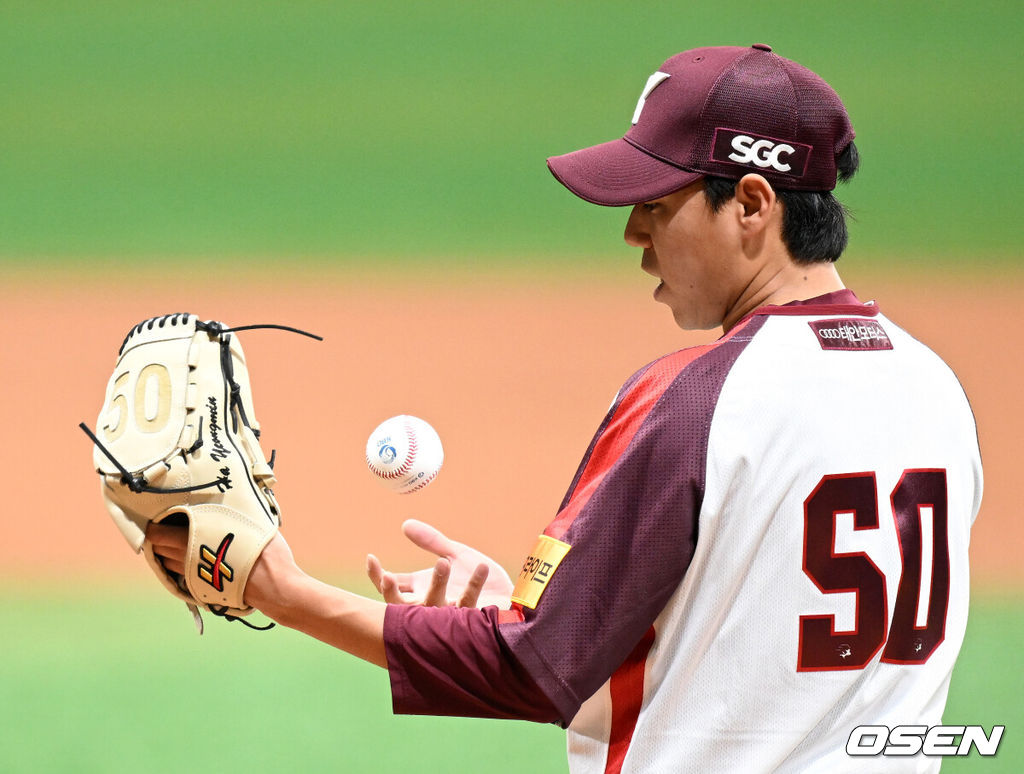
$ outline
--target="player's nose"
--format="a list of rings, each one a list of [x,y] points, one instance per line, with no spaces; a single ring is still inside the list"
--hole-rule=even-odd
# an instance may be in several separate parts
[[[632,209],[625,228],[624,239],[627,244],[633,247],[647,248],[652,247],[649,235],[643,225],[641,216],[643,212],[640,205],[635,205]]]

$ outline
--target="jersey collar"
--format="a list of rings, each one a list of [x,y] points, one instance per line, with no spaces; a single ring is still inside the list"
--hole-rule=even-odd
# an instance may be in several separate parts
[[[743,319],[740,324],[755,316],[770,315],[810,316],[815,315],[845,315],[875,317],[881,312],[875,301],[861,302],[851,290],[846,288],[809,299],[793,301],[783,305],[768,305],[757,308]]]

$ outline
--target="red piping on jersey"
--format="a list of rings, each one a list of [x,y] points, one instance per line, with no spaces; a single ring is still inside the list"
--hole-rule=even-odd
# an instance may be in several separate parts
[[[743,324],[751,318],[758,315],[811,316],[834,315],[876,317],[881,311],[876,303],[861,303],[852,291],[846,288],[803,301],[795,301],[782,305],[766,305],[758,308],[743,318],[739,324]]]
[[[590,458],[567,504],[545,530],[544,534],[560,540],[599,487],[608,471],[623,454],[656,403],[682,370],[695,360],[734,337],[745,326],[745,322],[736,326],[725,336],[711,344],[684,349],[664,357],[652,364],[621,399],[614,415],[595,445]],[[658,382],[662,383],[659,390],[654,387]]]
[[[636,725],[643,701],[645,671],[647,658],[655,638],[655,629],[651,627],[620,667],[611,676],[609,685],[611,697],[611,722],[608,755],[605,768],[605,774],[620,774]]]
[[[518,623],[521,623],[525,621],[522,605],[518,603],[513,602],[509,610],[498,610],[498,624]]]
[[[766,306],[758,308],[748,316],[763,315],[804,316],[811,315],[847,315],[875,317],[881,312],[877,305],[855,304],[823,304],[821,305],[786,306]]]

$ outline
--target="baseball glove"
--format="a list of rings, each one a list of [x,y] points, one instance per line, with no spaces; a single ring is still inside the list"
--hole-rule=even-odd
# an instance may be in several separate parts
[[[201,608],[235,621],[253,611],[244,602],[244,588],[253,565],[281,524],[281,511],[274,495],[273,453],[268,463],[261,449],[244,354],[234,331],[255,328],[278,328],[321,338],[286,326],[259,325],[230,328],[217,321],[200,321],[195,315],[180,313],[151,318],[133,326],[121,346],[94,434],[83,422],[80,426],[94,442],[93,463],[101,478],[101,493],[110,515],[133,549],[142,553],[164,586],[188,605],[202,633]],[[166,569],[146,538],[146,527],[153,522],[187,524],[189,533],[184,577]]]

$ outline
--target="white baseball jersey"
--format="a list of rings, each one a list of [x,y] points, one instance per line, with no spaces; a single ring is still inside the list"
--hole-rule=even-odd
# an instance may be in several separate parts
[[[623,386],[581,465],[560,510],[522,569],[511,612],[446,613],[389,611],[385,629],[396,709],[416,712],[439,702],[451,713],[543,718],[547,706],[567,728],[572,772],[863,771],[865,759],[848,757],[846,743],[856,725],[938,725],[967,620],[969,531],[981,500],[982,475],[974,417],[957,378],[935,354],[847,290],[809,301],[760,309],[716,343],[671,354],[642,369]],[[938,768],[938,758],[869,758],[872,770],[928,771]],[[454,687],[423,677],[429,660],[442,661]],[[438,645],[409,656],[410,642],[424,643],[432,630]],[[495,651],[493,672],[481,667]]]

